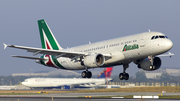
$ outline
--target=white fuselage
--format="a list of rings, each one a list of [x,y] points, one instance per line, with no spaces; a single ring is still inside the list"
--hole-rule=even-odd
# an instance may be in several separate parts
[[[104,65],[100,67],[114,66],[123,64],[127,64],[135,60],[146,58],[149,56],[155,56],[161,54],[162,54],[168,51],[172,48],[173,44],[170,39],[164,38],[150,39],[154,36],[157,36],[162,35],[160,36],[165,36],[165,35],[159,32],[145,32],[147,33],[143,33],[129,36],[118,38],[113,39],[85,45],[75,47],[62,50],[66,51],[85,52],[90,54],[92,53],[96,53],[107,54],[107,53],[112,55],[112,58],[109,59],[105,61]],[[56,59],[58,60],[58,61],[64,68],[61,69],[77,70],[81,70],[85,69],[85,66],[81,65],[81,63],[79,62],[72,61],[72,59],[68,58],[61,57]],[[126,46],[130,47],[129,49],[123,50],[125,47]],[[61,68],[57,66],[55,66],[58,68]],[[90,68],[89,66],[88,69]]]
[[[22,85],[29,87],[57,87],[66,85],[71,86],[76,86],[89,87],[93,87],[99,85],[105,84],[105,82],[111,80],[109,77],[108,79],[102,78],[97,79],[93,78],[91,79],[75,78],[30,78],[28,79],[24,79],[26,80],[22,82]]]

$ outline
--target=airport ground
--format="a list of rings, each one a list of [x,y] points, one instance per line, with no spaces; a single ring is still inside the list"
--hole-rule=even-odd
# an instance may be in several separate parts
[[[13,98],[0,98],[0,101],[178,101],[180,100],[167,99],[169,100],[161,99],[106,99],[102,98],[104,99],[100,99],[98,98],[99,99],[95,98],[88,99],[82,98],[63,98],[53,99],[53,100],[50,98],[19,98],[21,99]]]
[[[0,99],[0,101],[60,101],[58,100],[65,101],[112,101],[110,100],[115,101],[156,101],[156,100],[160,101],[169,100],[167,101],[172,101],[176,100],[179,101],[179,99],[175,99],[170,97],[167,99],[168,98],[152,99],[140,99],[126,98],[127,97],[132,97],[132,95],[130,94],[142,95],[153,95],[158,93],[145,93],[141,92],[141,93],[70,93],[56,94],[40,95],[6,95],[2,96],[1,94]],[[79,96],[84,96],[86,95],[91,95],[92,97],[76,97]],[[113,96],[111,95],[117,96],[117,95],[121,96],[121,97],[108,97],[107,99],[107,96],[111,96],[109,95]],[[124,95],[129,95],[129,94],[131,95],[129,96],[122,96]],[[167,93],[171,95],[174,93],[172,93]],[[175,93],[179,95],[180,93]],[[92,96],[97,96],[99,97],[94,97]],[[57,97],[52,97],[55,96]],[[103,97],[101,97],[98,96],[101,96]],[[103,95],[104,96],[105,96],[104,98]],[[123,97],[124,97],[123,99],[122,97]]]
[[[180,87],[179,86],[175,87],[144,87],[126,88],[121,88],[103,89],[85,90],[75,90],[71,91],[53,90],[43,90],[44,91],[48,93],[41,94],[37,94],[37,92],[41,92],[42,90],[5,90],[0,90],[0,101],[13,101],[18,101],[19,98],[19,101],[52,101],[52,97],[53,97],[53,101],[58,101],[59,99],[69,101],[76,101],[76,100],[80,101],[87,100],[85,101],[99,100],[103,100],[107,101],[111,100],[115,101],[119,100],[124,101],[130,100],[128,101],[145,101],[147,100],[137,99],[132,99],[134,95],[147,96],[159,96],[160,99],[149,99],[146,101],[152,101],[156,100],[160,101],[164,99],[168,99],[168,101],[172,99],[180,99]],[[120,97],[120,100],[119,98],[111,98],[113,97]],[[121,97],[123,97],[127,99],[123,99]]]

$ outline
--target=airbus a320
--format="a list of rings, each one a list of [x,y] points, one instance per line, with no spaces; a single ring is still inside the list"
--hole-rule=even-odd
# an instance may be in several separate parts
[[[162,33],[158,32],[151,32],[151,31],[133,35],[102,41],[79,46],[65,49],[60,46],[57,41],[52,32],[47,24],[43,18],[42,20],[38,20],[39,29],[42,48],[37,48],[21,46],[13,45],[6,45],[4,42],[4,49],[7,47],[16,48],[20,49],[27,50],[27,52],[32,52],[34,56],[35,55],[40,54],[44,54],[40,57],[36,57],[20,56],[15,55],[11,57],[16,57],[30,59],[35,59],[37,63],[39,63],[46,66],[54,67],[59,69],[74,70],[84,70],[81,75],[84,78],[91,78],[92,74],[89,70],[89,69],[98,68],[113,67],[111,66],[123,65],[123,72],[119,74],[119,79],[122,80],[128,80],[129,78],[129,74],[125,72],[131,62],[134,62],[137,66],[139,68],[150,71],[159,69],[161,65],[161,59],[158,57],[165,56],[170,56],[175,55],[169,52],[169,54],[163,55],[163,53],[165,53],[169,51],[173,46],[172,42],[167,36]]]

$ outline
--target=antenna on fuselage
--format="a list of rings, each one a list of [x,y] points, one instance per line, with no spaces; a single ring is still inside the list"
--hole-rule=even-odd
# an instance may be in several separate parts
[[[148,30],[150,32],[151,32],[149,28]]]
[[[90,44],[91,44],[90,40],[89,43]]]

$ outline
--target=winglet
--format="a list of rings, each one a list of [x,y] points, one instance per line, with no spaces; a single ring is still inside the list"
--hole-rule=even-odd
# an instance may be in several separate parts
[[[174,57],[174,54],[170,52],[167,53],[170,55],[170,59],[173,55]]]
[[[4,44],[3,42],[4,48],[5,50],[7,46],[5,43]]]
[[[167,53],[170,55],[175,55],[173,53],[169,52]]]

